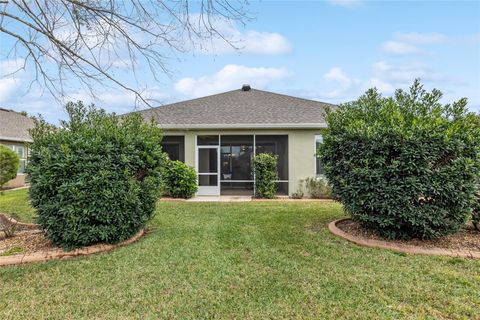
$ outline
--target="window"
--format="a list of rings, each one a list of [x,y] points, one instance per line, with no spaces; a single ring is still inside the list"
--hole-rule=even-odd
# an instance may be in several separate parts
[[[183,162],[185,161],[184,156],[185,158],[184,136],[164,136],[161,143],[163,151],[167,153],[170,160],[178,160]]]
[[[197,136],[197,145],[201,146],[210,145],[219,145],[219,136],[217,135],[201,135]]]
[[[26,147],[21,145],[4,145],[11,149],[18,155],[20,159],[19,168],[17,173],[22,174],[25,172],[25,168],[27,163],[27,156]]]
[[[315,172],[317,177],[324,175],[324,170],[320,157],[318,153],[318,149],[323,142],[323,136],[321,135],[315,135],[315,160],[316,164],[315,166],[316,170]]]
[[[277,165],[278,175],[280,181],[288,181],[288,135],[256,135],[256,154],[266,153],[270,153],[278,156],[278,161]]]

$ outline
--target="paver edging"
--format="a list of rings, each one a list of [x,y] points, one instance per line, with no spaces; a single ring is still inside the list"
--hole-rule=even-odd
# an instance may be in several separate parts
[[[406,253],[437,256],[445,256],[461,258],[480,259],[480,251],[447,249],[436,247],[428,248],[424,248],[411,245],[401,244],[378,240],[365,238],[349,234],[337,227],[337,223],[351,219],[339,219],[329,223],[328,228],[333,234],[356,244],[365,247],[385,249]]]
[[[0,213],[0,217],[1,216],[12,223],[21,226],[25,227],[29,229],[35,229],[39,227],[38,224],[32,223],[27,223],[18,221],[15,219],[10,217],[6,214]]]
[[[43,262],[51,260],[57,260],[70,258],[80,256],[82,256],[110,251],[116,248],[130,244],[136,241],[146,234],[145,229],[142,229],[132,237],[122,242],[115,244],[97,244],[69,251],[64,251],[61,249],[57,249],[42,251],[26,254],[22,254],[0,257],[0,266],[6,266],[38,262]]]

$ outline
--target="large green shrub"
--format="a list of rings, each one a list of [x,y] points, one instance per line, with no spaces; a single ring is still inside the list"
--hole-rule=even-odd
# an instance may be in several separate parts
[[[164,193],[174,198],[185,198],[185,199],[193,197],[198,189],[197,184],[197,174],[193,168],[178,160],[174,161],[168,160],[165,165],[163,171],[163,181]]]
[[[16,177],[19,166],[19,160],[20,162],[18,155],[14,151],[9,148],[5,146],[0,144],[0,188],[10,180]]]
[[[274,198],[276,193],[276,180],[278,180],[277,167],[277,162],[278,156],[267,153],[262,153],[255,156],[253,160],[254,169],[255,175],[255,196],[261,198]]]
[[[408,92],[397,90],[393,98],[384,98],[373,88],[357,100],[340,106],[336,111],[328,114],[329,129],[324,137],[324,144],[320,147],[321,159],[335,198],[342,202],[346,211],[356,220],[389,238],[434,238],[454,232],[464,225],[469,217],[480,167],[479,150],[480,138],[479,129],[475,124],[475,115],[467,111],[466,98],[443,106],[439,101],[442,95],[440,91],[426,92],[417,79]]]
[[[130,115],[121,118],[97,109],[93,105],[88,107],[80,103],[67,103],[68,120],[61,123],[61,127],[53,128],[41,119],[35,121],[36,125],[31,132],[33,140],[28,171],[31,181],[30,196],[32,205],[37,209],[39,223],[46,232],[47,237],[54,243],[67,249],[88,245],[99,242],[112,243],[127,239],[140,230],[153,215],[161,181],[161,167],[164,156],[160,143],[162,135],[160,129],[152,123],[145,123],[139,115]]]

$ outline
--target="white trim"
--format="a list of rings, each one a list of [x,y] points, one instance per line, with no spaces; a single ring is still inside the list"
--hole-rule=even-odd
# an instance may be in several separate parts
[[[314,161],[313,165],[314,171],[314,177],[318,178],[319,177],[323,175],[317,175],[317,147],[316,145],[317,141],[317,137],[321,137],[322,139],[322,144],[323,142],[323,135],[321,134],[315,134],[314,137]]]
[[[160,124],[159,126],[164,129],[249,129],[253,128],[262,129],[318,129],[327,128],[327,123],[280,123],[278,124]]]
[[[197,195],[212,196],[220,196],[220,170],[221,172],[220,165],[220,135],[218,135],[219,140],[217,145],[198,145],[197,140],[199,135],[195,135],[195,170],[198,176],[208,176],[217,175],[217,186],[200,186],[198,180],[197,182],[198,188]],[[217,153],[217,173],[199,173],[198,164],[199,157],[198,152],[199,149],[216,149]]]
[[[253,134],[253,157],[251,160],[251,166],[254,170],[253,171],[253,193],[255,197],[256,195],[256,175],[254,167],[253,159],[255,158],[256,154],[256,147],[257,149],[256,140],[256,134]]]

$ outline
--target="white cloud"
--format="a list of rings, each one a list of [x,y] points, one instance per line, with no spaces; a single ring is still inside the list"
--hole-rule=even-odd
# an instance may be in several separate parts
[[[254,88],[264,88],[271,82],[284,79],[289,76],[289,72],[283,68],[249,67],[234,64],[230,64],[225,66],[215,74],[196,78],[188,77],[181,79],[175,83],[175,91],[191,97],[198,97],[240,88],[242,84],[249,83]]]
[[[323,75],[324,79],[337,82],[343,87],[347,87],[351,85],[352,81],[345,73],[342,69],[338,67],[334,67],[329,70],[326,74]]]
[[[380,92],[389,94],[394,92],[395,88],[392,84],[383,80],[379,78],[372,78],[368,80],[366,84],[366,88],[373,88],[373,87],[377,88]]]
[[[321,84],[322,90],[319,95],[319,100],[327,100],[334,103],[340,102],[344,102],[349,99],[354,97],[358,92],[360,81],[356,79],[351,78],[342,68],[338,67],[333,67],[327,72],[322,76],[322,80]]]
[[[240,30],[236,25],[222,17],[218,16],[214,16],[208,23],[223,36],[212,36],[204,25],[203,17],[197,14],[191,14],[190,19],[196,28],[195,33],[205,36],[204,40],[190,43],[194,51],[203,54],[221,54],[242,53],[264,55],[273,55],[291,53],[292,47],[287,38],[280,34],[275,32],[264,32],[253,30]],[[189,44],[189,38],[184,40]]]
[[[422,52],[422,50],[415,46],[406,42],[394,41],[391,40],[386,42],[382,45],[382,50],[388,53],[396,54],[401,55],[405,54],[420,53]]]
[[[288,53],[292,51],[291,43],[285,37],[277,33],[261,32],[250,30],[245,32],[241,32],[236,29],[231,29],[229,32],[225,32],[225,37],[228,41],[228,42],[223,39],[218,39],[218,38],[208,42],[204,42],[196,46],[198,47],[197,52],[205,54],[219,54],[242,53],[265,55],[275,55]]]
[[[418,46],[432,45],[437,44],[441,44],[449,42],[450,38],[443,34],[437,33],[425,33],[411,32],[409,33],[396,33],[393,38],[393,40],[386,41],[382,46],[382,50],[388,53],[400,55],[412,54],[425,53],[425,51]]]
[[[393,64],[387,61],[381,60],[372,64],[370,73],[359,79],[353,78],[341,68],[337,66],[332,68],[322,76],[320,93],[312,94],[316,99],[336,103],[340,103],[352,100],[364,93],[367,89],[375,87],[382,93],[388,95],[392,94],[398,88],[408,88],[413,82],[415,78],[420,78],[422,82],[432,85],[449,83],[452,86],[458,86],[462,85],[459,81],[445,76],[423,64],[418,62],[403,64]]]
[[[438,33],[423,33],[412,32],[408,33],[398,33],[395,35],[395,39],[408,43],[413,44],[425,45],[430,44],[439,44],[447,42],[449,38],[446,35]]]
[[[8,59],[0,60],[0,78],[3,77],[9,76],[13,73],[15,73],[24,67],[24,59],[16,58],[18,59]]]
[[[416,62],[407,64],[393,65],[388,63],[384,61],[378,61],[372,65],[372,72],[374,77],[377,77],[382,79],[400,84],[408,84],[412,83],[415,78],[420,78],[426,81],[449,81],[451,80],[422,63]]]
[[[129,91],[121,89],[110,89],[97,94],[93,98],[89,92],[82,90],[69,94],[63,99],[64,102],[81,100],[87,103],[92,102],[99,107],[103,108],[109,112],[114,112],[118,114],[134,111],[139,105],[143,107],[143,103],[137,103],[135,94]],[[142,93],[144,98],[153,106],[162,104],[168,95],[162,91],[159,87],[155,86],[145,90]]]
[[[9,77],[10,78],[4,78],[0,79],[0,106],[1,106],[7,102],[16,90],[20,87],[20,83],[21,81],[17,79]],[[7,107],[9,106],[4,106]]]
[[[333,5],[337,6],[341,6],[347,8],[351,8],[356,6],[360,4],[361,0],[329,0],[328,2]]]

